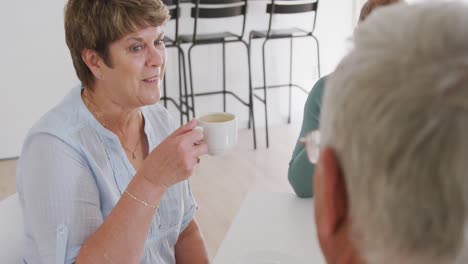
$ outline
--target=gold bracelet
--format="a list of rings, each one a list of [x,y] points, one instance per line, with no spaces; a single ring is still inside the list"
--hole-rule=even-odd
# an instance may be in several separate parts
[[[133,199],[142,204],[148,207],[155,208],[153,209],[157,209],[160,207],[157,205],[151,205],[147,203],[146,202],[139,199],[132,194],[126,190],[125,189],[125,193]]]

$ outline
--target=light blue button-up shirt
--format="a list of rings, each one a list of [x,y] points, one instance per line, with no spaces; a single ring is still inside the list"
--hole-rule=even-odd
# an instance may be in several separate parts
[[[80,96],[81,88],[77,87],[70,92],[61,103],[50,111],[35,124],[26,137],[17,169],[17,187],[23,211],[26,239],[24,254],[24,262],[32,264],[71,263],[75,261],[81,246],[88,237],[93,234],[111,212],[136,172],[128,159],[116,135],[102,126],[86,108]],[[169,188],[161,200],[159,209],[152,222],[145,245],[144,254],[141,259],[141,263],[175,263],[174,247],[179,235],[187,226],[194,216],[197,206],[193,198],[188,181],[183,181]],[[144,130],[148,139],[150,151],[175,130],[176,126],[167,111],[159,103],[141,108],[145,122]]]

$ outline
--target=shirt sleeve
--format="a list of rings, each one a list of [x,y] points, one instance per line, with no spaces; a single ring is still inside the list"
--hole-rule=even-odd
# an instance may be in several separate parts
[[[301,131],[291,158],[288,171],[288,179],[296,194],[300,197],[313,197],[313,181],[314,165],[310,163],[303,145],[298,141],[308,133],[319,128],[320,112],[325,80],[326,77],[323,77],[317,81],[309,95],[305,104],[303,121]]]
[[[190,184],[188,180],[184,182],[182,194],[183,193],[182,197],[184,201],[184,214],[181,226],[180,233],[182,233],[193,219],[196,212],[197,209],[198,211],[198,206],[193,196],[191,189]]]
[[[79,250],[84,242],[103,222],[97,185],[83,157],[74,149],[60,139],[50,134],[43,133],[30,136],[25,143],[18,165],[18,189],[25,219],[25,224],[34,247],[38,253],[32,263],[75,263]]]

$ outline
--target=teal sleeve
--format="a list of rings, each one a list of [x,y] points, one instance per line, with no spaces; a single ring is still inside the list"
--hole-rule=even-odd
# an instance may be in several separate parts
[[[321,103],[324,90],[324,85],[326,77],[323,77],[317,81],[309,95],[305,104],[303,121],[301,131],[292,155],[292,158],[289,164],[288,179],[296,194],[300,197],[313,197],[313,181],[314,165],[310,163],[303,145],[299,141],[300,138],[305,136],[308,132],[319,129]]]

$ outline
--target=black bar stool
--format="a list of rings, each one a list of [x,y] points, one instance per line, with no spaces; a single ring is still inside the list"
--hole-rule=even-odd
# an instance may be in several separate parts
[[[190,91],[191,107],[189,107],[194,117],[195,115],[195,97],[223,94],[223,110],[226,111],[226,95],[231,95],[241,103],[249,108],[249,129],[252,125],[253,135],[253,141],[254,149],[256,149],[256,134],[253,107],[253,95],[250,66],[250,57],[248,45],[242,38],[245,31],[245,27],[247,7],[247,0],[192,0],[191,16],[193,18],[194,28],[192,34],[184,35],[180,35],[179,39],[179,44],[190,44],[188,51],[188,62],[190,82]],[[223,90],[219,91],[200,93],[194,93],[192,67],[192,49],[198,45],[222,44],[222,58],[223,62],[222,66],[223,76]],[[242,43],[246,48],[249,79],[249,96],[248,100],[244,100],[234,93],[226,89],[226,43]],[[199,19],[210,19],[231,18],[238,17],[242,19],[242,26],[241,33],[237,34],[229,31],[201,34],[198,31]]]
[[[164,42],[167,49],[173,48],[177,49],[178,57],[178,74],[179,94],[179,98],[178,102],[173,98],[168,96],[167,90],[167,86],[166,77],[164,77],[163,82],[163,95],[161,98],[165,107],[166,109],[169,101],[179,110],[180,114],[180,120],[181,126],[184,122],[183,117],[185,117],[187,122],[188,122],[190,118],[189,111],[189,103],[186,96],[184,96],[188,94],[186,77],[185,66],[185,56],[183,51],[178,42],[179,34],[179,19],[181,11],[179,4],[179,0],[163,0],[164,4],[168,7],[170,16],[171,16],[170,21],[173,21],[174,27],[174,35],[170,37],[166,36],[164,38]],[[184,87],[184,93],[182,88],[182,84]],[[165,74],[167,77],[167,72]]]
[[[306,93],[310,92],[297,84],[292,83],[293,61],[293,39],[298,38],[310,37],[315,40],[317,52],[317,58],[318,76],[320,79],[320,64],[319,43],[314,33],[318,4],[318,0],[311,2],[307,2],[300,0],[287,0],[279,1],[272,0],[272,2],[267,4],[266,11],[269,15],[269,20],[268,29],[263,31],[257,30],[252,30],[249,35],[249,51],[252,47],[252,40],[257,39],[264,39],[262,47],[263,84],[264,86],[252,88],[255,90],[263,89],[263,98],[255,94],[253,95],[264,104],[265,112],[266,146],[269,147],[268,117],[267,106],[267,89],[272,88],[289,87],[289,110],[288,123],[291,123],[291,104],[292,98],[291,91],[293,86]],[[274,40],[276,39],[290,39],[290,52],[289,83],[285,84],[271,85],[266,85],[266,60],[265,51],[266,43],[270,40]],[[273,17],[277,14],[289,14],[304,13],[309,11],[313,17],[312,30],[307,30],[296,27],[280,29],[273,29],[272,25]]]

